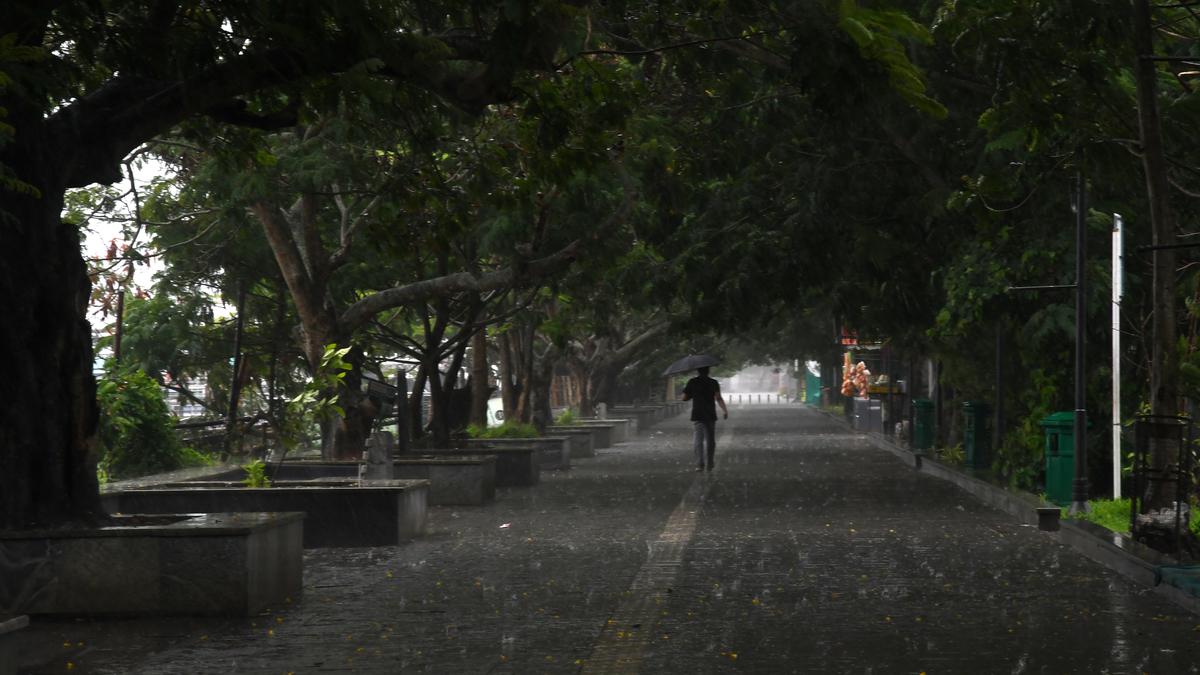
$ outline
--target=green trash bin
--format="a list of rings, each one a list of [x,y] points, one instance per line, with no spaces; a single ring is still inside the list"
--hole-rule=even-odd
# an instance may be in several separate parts
[[[913,452],[922,453],[931,449],[933,445],[934,431],[934,401],[927,399],[916,399],[912,402],[914,414],[912,444]]]
[[[1068,506],[1072,502],[1074,473],[1074,411],[1054,412],[1038,423],[1044,429],[1045,485],[1047,500],[1060,506]]]
[[[984,469],[991,465],[991,440],[988,422],[988,405],[982,402],[968,401],[963,404],[965,418],[963,448],[965,466],[976,469]]]
[[[806,368],[805,375],[805,403],[811,406],[821,406],[821,383],[819,375]]]

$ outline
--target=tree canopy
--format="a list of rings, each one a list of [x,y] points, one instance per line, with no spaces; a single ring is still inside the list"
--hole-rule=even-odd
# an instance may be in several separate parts
[[[167,384],[202,373],[250,386],[255,413],[273,419],[318,369],[330,344],[349,346],[350,386],[339,395],[345,449],[359,444],[375,413],[356,394],[358,377],[403,363],[433,398],[432,432],[443,441],[467,371],[478,401],[496,375],[513,415],[546,421],[552,379],[571,377],[576,406],[611,399],[622,375],[648,384],[683,344],[778,360],[830,356],[837,326],[886,339],[895,349],[945,362],[947,383],[969,394],[1004,396],[1021,423],[1065,403],[1072,323],[1069,297],[1010,293],[1011,285],[1072,283],[1072,179],[1082,173],[1089,188],[1089,315],[1107,314],[1105,241],[1113,212],[1124,214],[1130,242],[1168,243],[1195,209],[1194,75],[1186,59],[1200,33],[1200,22],[1188,7],[1149,7],[1148,48],[1130,5],[1103,0],[977,0],[953,2],[502,2],[14,2],[0,31],[0,174],[3,183],[0,294],[12,319],[0,332],[0,344],[19,364],[2,393],[25,404],[4,413],[4,527],[93,512],[96,416],[90,335],[82,314],[91,281],[78,253],[78,228],[111,207],[135,161],[153,157],[166,172],[137,198],[129,229],[138,235],[101,284],[124,335],[121,354]],[[1195,276],[1186,253],[1130,258],[1126,311],[1133,398],[1179,409],[1172,392],[1196,389]],[[125,258],[165,265],[148,296],[125,300]],[[1013,390],[991,393],[978,374],[992,367],[997,338],[1011,344]],[[1029,424],[1000,453],[1014,480],[1028,482]],[[1101,362],[1106,330],[1091,322],[1092,364]],[[242,332],[213,310],[235,305]],[[1102,371],[1093,368],[1092,398],[1102,397]],[[237,406],[237,387],[215,389]],[[1137,59],[1147,49],[1175,60]]]

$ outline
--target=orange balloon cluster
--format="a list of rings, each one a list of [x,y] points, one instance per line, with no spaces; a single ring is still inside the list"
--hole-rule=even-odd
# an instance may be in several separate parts
[[[851,365],[850,353],[846,353],[844,357],[843,372],[844,376],[841,391],[842,396],[866,396],[869,392],[869,384],[870,372],[862,361],[855,365]]]

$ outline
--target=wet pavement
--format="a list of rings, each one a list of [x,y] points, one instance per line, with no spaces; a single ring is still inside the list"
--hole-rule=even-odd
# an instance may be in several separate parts
[[[947,482],[917,472],[814,411],[794,406],[733,406],[729,421],[719,422],[716,470],[710,475],[693,471],[687,415],[671,419],[564,472],[546,472],[538,487],[499,489],[496,503],[481,507],[431,507],[430,535],[402,547],[306,550],[304,598],[249,619],[36,620],[23,635],[23,672],[38,673],[572,673],[1200,673],[1200,619],[999,511],[992,510]]]

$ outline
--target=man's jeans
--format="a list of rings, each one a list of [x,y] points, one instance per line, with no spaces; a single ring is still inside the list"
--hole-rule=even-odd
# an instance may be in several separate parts
[[[707,421],[693,421],[694,431],[693,443],[695,460],[698,467],[705,466],[710,470],[712,470],[715,451],[715,420]],[[707,465],[704,460],[706,448],[707,450]]]

